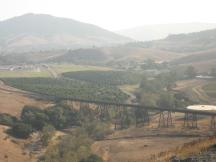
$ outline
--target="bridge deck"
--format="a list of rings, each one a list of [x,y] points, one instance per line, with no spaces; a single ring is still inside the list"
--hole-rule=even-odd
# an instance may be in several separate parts
[[[152,111],[169,111],[174,112],[187,113],[191,113],[199,115],[216,116],[216,112],[208,111],[196,110],[192,110],[184,108],[168,108],[152,107],[147,107],[145,106],[132,104],[118,103],[102,101],[87,100],[83,99],[72,98],[64,97],[60,97],[52,96],[56,99],[61,100],[68,100],[80,102],[94,104],[109,105],[109,106],[124,107],[137,108],[141,108],[146,109]]]

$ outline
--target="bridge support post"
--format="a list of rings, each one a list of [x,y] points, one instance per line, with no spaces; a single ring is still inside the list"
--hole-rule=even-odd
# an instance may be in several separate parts
[[[150,124],[150,118],[148,110],[139,108],[136,108],[135,111],[135,118],[136,122],[135,120],[136,124],[136,127],[139,127],[140,125],[144,126],[145,124],[148,125]]]
[[[211,117],[210,128],[212,129],[216,129],[216,120],[215,115],[212,115]]]
[[[184,127],[187,128],[194,128],[192,129],[197,128],[198,128],[198,125],[197,120],[198,122],[197,114],[191,113],[193,114],[189,114],[188,112],[185,113],[184,122]]]
[[[198,128],[197,119],[198,121],[197,117],[197,114],[192,114],[192,128]]]
[[[96,108],[96,119],[99,120],[101,119],[102,110],[101,105],[97,105]]]
[[[169,111],[167,113],[167,124],[166,122],[167,126],[168,127],[173,126],[173,122],[172,113],[173,112]]]
[[[123,118],[123,108],[120,106],[116,106],[115,110],[116,108],[116,112],[114,120],[114,129],[117,130],[118,128],[122,129],[124,124],[123,121],[124,123]]]
[[[164,111],[161,111],[159,116],[159,120],[158,127],[165,127],[165,118]]]
[[[187,113],[185,113],[184,120],[184,127],[189,127],[189,114]]]
[[[109,107],[108,106],[110,105],[98,104],[97,108],[96,109],[96,116],[98,120],[100,120],[104,121],[109,119],[109,109],[108,111]]]
[[[117,130],[117,126],[119,125],[118,114],[118,107],[116,106],[114,107],[115,111],[114,122],[114,129]]]
[[[159,115],[159,120],[158,127],[169,127],[173,125],[172,112],[170,111],[169,110],[166,114],[165,111],[161,111]]]

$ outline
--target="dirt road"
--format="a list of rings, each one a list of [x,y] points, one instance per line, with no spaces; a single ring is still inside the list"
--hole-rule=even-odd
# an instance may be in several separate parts
[[[201,103],[212,104],[216,104],[216,101],[207,95],[203,89],[201,88],[209,82],[207,80],[193,79],[191,80],[186,80],[178,81],[176,84],[176,88],[175,86],[174,90],[181,91],[188,93],[192,98],[194,98],[198,99]]]

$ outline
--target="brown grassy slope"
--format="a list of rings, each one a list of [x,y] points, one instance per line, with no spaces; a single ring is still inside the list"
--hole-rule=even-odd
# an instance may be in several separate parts
[[[128,161],[141,162],[148,162],[153,157],[161,153],[161,152],[165,152],[171,150],[175,150],[175,148],[183,146],[186,143],[211,135],[212,132],[209,129],[208,125],[210,118],[204,118],[198,122],[199,129],[187,129],[183,128],[183,114],[175,113],[175,127],[167,128],[157,128],[158,120],[158,116],[157,116],[151,120],[151,125],[139,128],[132,127],[126,130],[118,131],[106,138],[110,140],[96,141],[92,146],[92,151],[101,156],[106,160],[113,162],[124,162]]]
[[[175,90],[184,92],[192,99],[196,100],[201,103],[204,104],[216,104],[216,102],[215,98],[214,98],[209,95],[208,95],[207,91],[205,91],[204,87],[212,82],[209,80],[191,79],[193,80],[185,80],[177,81],[176,83],[176,87],[173,89]],[[214,90],[213,88],[212,90]]]
[[[0,113],[7,113],[15,116],[19,116],[21,112],[23,107],[26,105],[36,106],[39,107],[43,108],[49,106],[51,103],[47,101],[42,101],[31,98],[23,94],[22,95],[22,91],[8,86],[0,82]]]
[[[135,47],[119,46],[120,47],[115,47],[105,48],[103,49],[106,54],[115,58],[120,59],[132,58],[141,60],[146,59],[152,59],[158,61],[168,61],[174,59],[175,59],[182,56],[182,54],[177,54],[179,53],[165,51],[156,49],[144,48]]]
[[[167,162],[171,162],[171,159],[174,157],[178,159],[186,159],[190,157],[191,156],[198,155],[198,156],[202,154],[202,153],[206,151],[212,146],[216,144],[216,138],[215,136],[211,136],[211,137],[202,138],[189,142],[185,143],[185,144],[174,149],[169,150],[167,151],[161,152],[157,155],[153,156],[149,162],[162,162],[166,161]],[[207,160],[206,158],[205,160]]]
[[[178,58],[172,61],[172,64],[178,64],[184,66],[194,66],[198,72],[209,72],[212,68],[216,68],[216,49],[209,49],[211,50],[199,51],[200,52],[187,53],[186,56],[184,56],[180,58]]]
[[[23,149],[23,145],[20,143],[23,143],[22,140],[11,140],[13,139],[6,137],[8,136],[5,132],[6,129],[9,129],[5,126],[0,126],[0,162],[31,162],[32,160],[28,152]]]

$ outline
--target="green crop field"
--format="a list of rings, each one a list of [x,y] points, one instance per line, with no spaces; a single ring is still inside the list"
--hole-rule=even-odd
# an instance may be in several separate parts
[[[91,83],[82,81],[74,80],[63,79],[43,78],[4,78],[3,81],[9,85],[14,87],[28,91],[36,92],[44,94],[57,96],[64,97],[69,97],[83,99],[98,100],[102,101],[123,102],[128,98],[128,96],[115,86],[108,86],[96,84]]]
[[[110,70],[110,68],[98,66],[91,66],[83,65],[67,64],[52,64],[50,65],[57,73],[61,74],[60,73],[70,72],[79,71],[88,71],[95,70],[106,71]]]
[[[34,77],[51,77],[50,73],[49,72],[45,70],[40,72],[32,71],[26,71],[28,70],[24,71],[23,70],[21,71],[17,71],[1,70],[0,73],[0,78],[11,78],[24,77],[26,78],[31,77],[29,78]]]
[[[92,83],[96,83],[104,85],[116,85],[133,84],[137,84],[141,81],[142,75],[126,71],[80,71],[78,72],[71,72],[63,73],[63,76],[69,78],[75,79],[83,81],[91,82]]]

